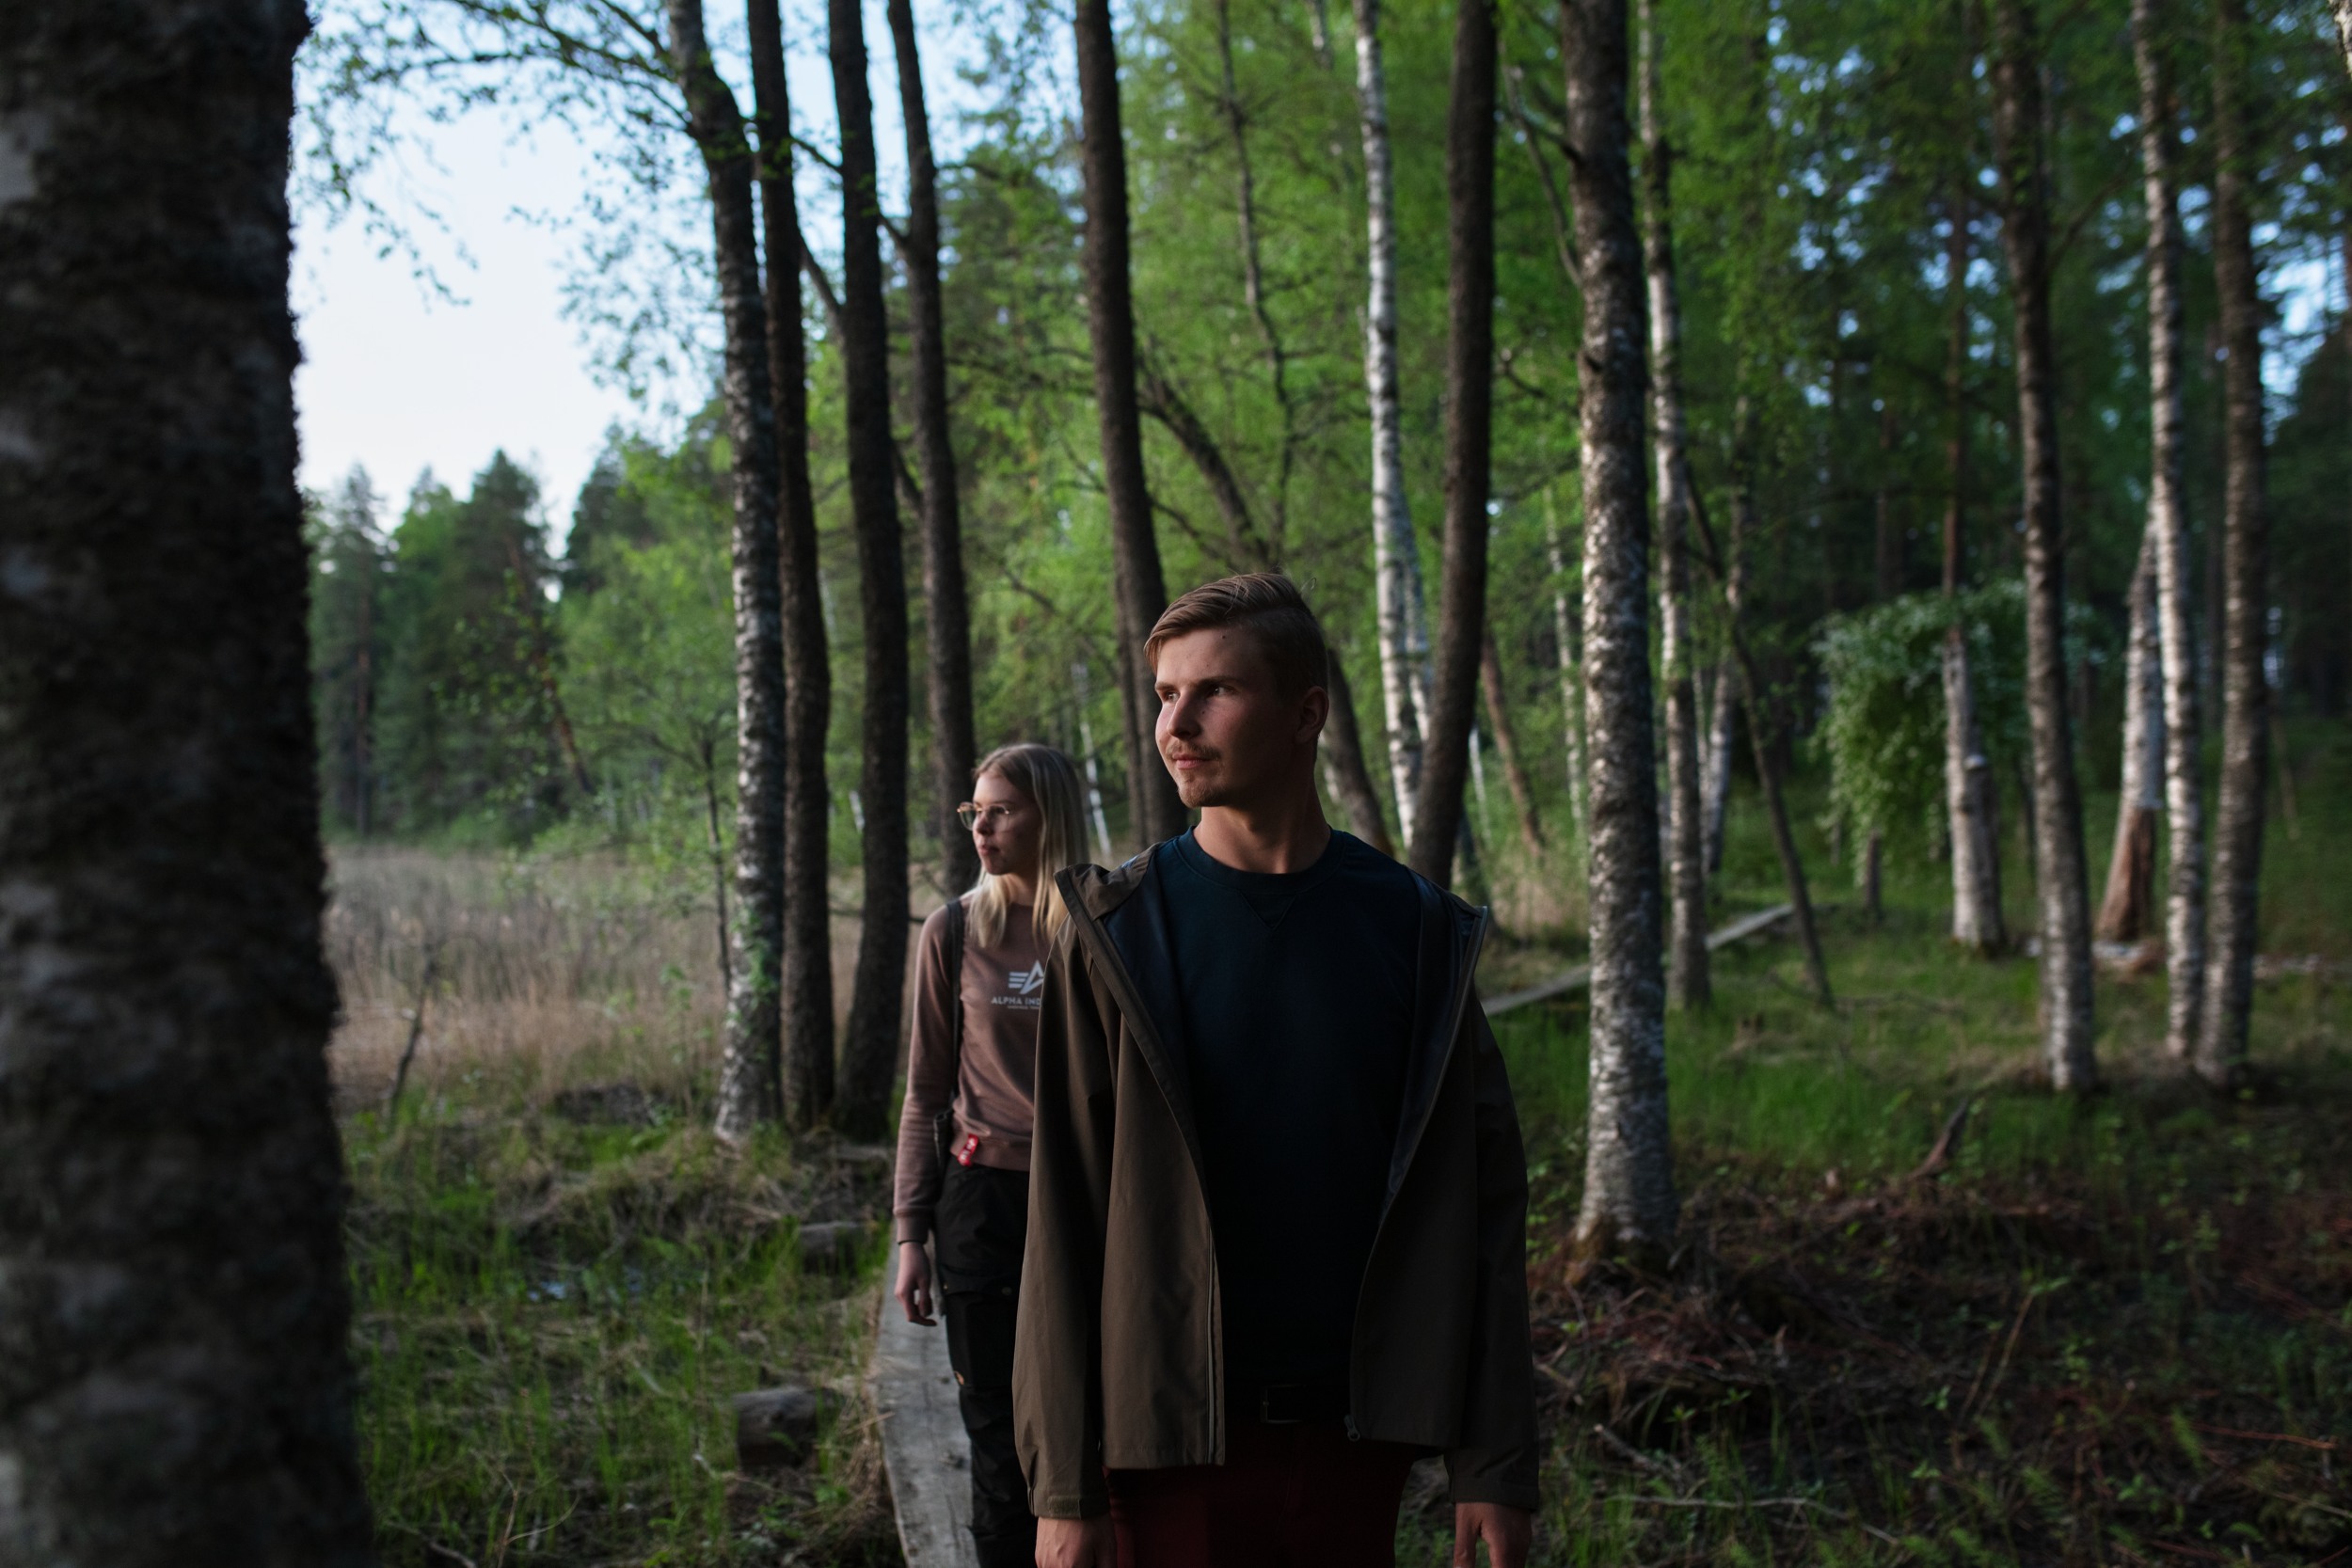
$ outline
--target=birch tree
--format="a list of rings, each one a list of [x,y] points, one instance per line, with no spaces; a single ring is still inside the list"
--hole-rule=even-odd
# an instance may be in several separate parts
[[[740,1139],[777,1110],[781,1027],[778,987],[783,911],[782,842],[784,707],[775,431],[754,195],[754,157],[738,103],[710,61],[701,0],[666,0],[672,63],[708,182],[724,349],[722,387],[732,446],[733,558],[738,706],[737,903],[726,1036],[717,1097],[716,1130],[723,1138]]]
[[[2096,1087],[2088,894],[2064,657],[2064,550],[2050,299],[2050,257],[2041,56],[2031,0],[2001,0],[1995,5],[1995,129],[2005,206],[2003,234],[2014,305],[2013,344],[2023,477],[2027,639],[2027,707],[2032,746],[2032,809],[2045,1058],[2054,1086],[2065,1092]]]
[[[286,0],[129,0],[12,6],[0,28],[0,1563],[361,1568],[373,1560],[369,1508],[355,1446],[342,1168],[325,1056],[337,994],[322,955],[323,864],[305,629],[307,556],[296,463],[287,179],[294,56],[307,17]]]
[[[1554,495],[1548,490],[1546,518],[1547,562],[1552,579],[1551,597],[1563,722],[1563,750],[1573,835],[1578,851],[1582,854],[1588,843],[1583,687],[1581,658],[1581,556],[1573,569],[1564,547]],[[1570,582],[1577,582],[1580,590],[1572,599]]]
[[[959,477],[951,438],[939,257],[940,230],[936,172],[911,0],[888,0],[887,18],[896,55],[908,164],[908,213],[901,254],[906,274],[914,377],[913,404],[921,479],[922,567],[929,645],[929,708],[932,736],[932,826],[941,846],[946,884],[952,894],[973,885],[980,869],[972,840],[954,810],[968,796],[977,757],[974,713],[969,604],[964,571]]]
[[[2185,334],[2181,270],[2184,245],[2174,172],[2178,137],[2170,79],[2157,30],[2157,0],[2134,0],[2133,31],[2147,222],[2151,420],[2151,482],[2148,528],[2154,548],[2164,728],[2164,791],[2169,845],[2165,929],[2168,971],[2167,1051],[2177,1061],[2190,1057],[2201,1012],[2204,981],[2204,829],[2201,807],[2201,718],[2192,617],[2189,541],[2183,494]]]
[[[1579,363],[1584,577],[1583,654],[1590,814],[1588,914],[1592,965],[1587,1168],[1574,1246],[1583,1256],[1619,1254],[1661,1263],[1672,1243],[1678,1212],[1668,1135],[1660,917],[1661,876],[1649,643],[1648,525],[1644,464],[1644,279],[1629,153],[1629,23],[1625,0],[1562,0],[1559,22],[1584,323]]]
[[[2252,150],[2247,124],[2249,25],[2241,0],[2217,0],[2215,15],[2213,247],[2221,321],[2227,476],[2223,547],[2223,628],[2220,654],[2222,768],[2217,808],[2209,938],[2211,963],[2194,1063],[2197,1075],[2215,1086],[2233,1087],[2246,1077],[2268,763],[2267,689],[2264,665],[2267,640],[2267,519],[2265,508],[2265,440],[2261,332],[2263,308],[2251,232]]]
[[[1967,640],[1955,607],[1945,639],[1941,673],[1946,718],[1945,768],[1947,818],[1952,889],[1951,940],[1979,956],[1996,954],[2008,945],[2001,893],[1996,784],[1981,731]],[[1956,181],[1948,204],[1946,263],[1951,310],[1946,373],[1949,484],[1942,528],[1942,588],[1947,603],[1956,607],[1963,580],[1971,411],[1968,385],[1972,330],[1966,277],[1970,261],[1970,204],[1965,185]]]
[[[1359,131],[1365,168],[1368,253],[1368,295],[1365,315],[1365,380],[1371,417],[1373,517],[1376,620],[1389,769],[1401,829],[1408,838],[1418,816],[1422,759],[1422,717],[1428,710],[1427,639],[1421,563],[1403,473],[1393,174],[1384,68],[1379,31],[1379,0],[1354,0]]]
[[[1440,578],[1440,614],[1421,794],[1406,842],[1413,868],[1443,888],[1452,883],[1458,846],[1469,845],[1463,808],[1474,739],[1481,647],[1486,623],[1493,363],[1495,124],[1498,94],[1498,48],[1493,0],[1457,0],[1448,119],[1447,161],[1449,287],[1445,421],[1445,511]]]
[[[859,566],[864,670],[861,724],[862,910],[850,1013],[842,1045],[834,1122],[854,1136],[874,1136],[884,1131],[900,1038],[909,927],[907,788],[909,695],[907,600],[891,424],[888,322],[883,294],[876,154],[861,0],[828,0],[829,50],[838,114],[844,222],[841,302],[849,479]]]
[[[2162,700],[2163,675],[2154,559],[2159,535],[2152,526],[2143,538],[2129,593],[2122,768],[2114,842],[2096,929],[2101,940],[2118,942],[2137,942],[2150,917],[2159,816],[2164,812],[2165,742]]]
[[[1666,688],[1665,731],[1668,798],[1665,808],[1672,900],[1668,971],[1672,1001],[1685,1009],[1705,1008],[1711,1000],[1707,928],[1707,884],[1687,542],[1692,489],[1679,377],[1680,316],[1674,262],[1671,212],[1671,150],[1664,132],[1660,99],[1660,61],[1655,0],[1639,0],[1640,115],[1645,188],[1643,236],[1647,292],[1660,568],[1661,666]]]

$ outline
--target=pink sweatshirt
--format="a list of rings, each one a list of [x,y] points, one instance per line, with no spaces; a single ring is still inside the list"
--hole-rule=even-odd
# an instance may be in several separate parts
[[[1011,906],[999,942],[984,949],[968,925],[960,973],[952,973],[946,908],[929,917],[920,932],[905,1098],[899,1128],[894,1201],[897,1240],[920,1242],[930,1239],[939,1164],[933,1140],[933,1116],[953,1101],[955,1152],[967,1163],[1009,1170],[1027,1171],[1033,1114],[1033,1065],[1044,973],[1030,906]],[[960,1064],[951,1071],[957,1008],[961,1010],[963,1032]]]

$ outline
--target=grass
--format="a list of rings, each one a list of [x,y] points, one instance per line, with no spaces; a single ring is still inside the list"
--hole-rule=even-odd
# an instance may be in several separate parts
[[[2269,836],[2264,951],[2328,960],[2259,987],[2251,1091],[2217,1101],[2161,1058],[2162,978],[2100,977],[2101,1095],[2060,1101],[2041,1086],[2031,960],[1964,960],[1944,942],[1940,869],[1891,856],[1884,923],[1867,927],[1818,832],[1805,832],[1839,1005],[1824,1014],[1804,996],[1793,942],[1772,938],[1717,954],[1715,1009],[1670,1019],[1669,1057],[1683,1225],[1669,1277],[1571,1272],[1565,1248],[1581,1193],[1585,1067],[1581,1006],[1536,1008],[1501,1020],[1534,1167],[1531,1277],[1547,1460],[1536,1561],[1547,1564],[2352,1563],[2352,1010],[2344,992],[2352,933],[2352,745],[2317,727],[2295,734],[2298,822]],[[340,856],[330,940],[351,1014],[334,1054],[345,1105],[361,1437],[386,1561],[398,1565],[866,1563],[898,1560],[870,1418],[857,1392],[883,1246],[879,1230],[849,1268],[804,1269],[794,1233],[800,1224],[877,1217],[887,1202],[880,1165],[824,1141],[723,1149],[705,1132],[719,1013],[706,911],[616,867],[373,852]],[[747,1476],[735,1466],[730,1394],[789,1380],[834,1391],[835,1409],[803,1464]],[[1732,912],[1778,901],[1778,873],[1758,816],[1736,813],[1723,905]],[[409,1094],[392,1120],[380,1108],[429,936],[442,954]],[[1399,1528],[1401,1562],[1445,1563],[1451,1522],[1424,1477]],[[1501,951],[1489,984],[1517,983],[1575,957],[1551,939]],[[1911,1178],[1959,1104],[1972,1107],[1949,1168]],[[2013,927],[2026,917],[2029,878],[2015,842],[2006,881]],[[2103,869],[2113,800],[2090,801],[2092,863]]]

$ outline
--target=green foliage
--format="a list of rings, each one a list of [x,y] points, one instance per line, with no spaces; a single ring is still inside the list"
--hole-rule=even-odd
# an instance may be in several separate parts
[[[1947,601],[1939,594],[1918,594],[1826,621],[1815,649],[1829,689],[1813,742],[1830,765],[1830,812],[1854,830],[1886,832],[1916,821],[1933,835],[1942,812],[1946,721],[1942,671],[1947,629],[1957,618],[1964,633],[1981,736],[1998,779],[2025,753],[2027,741],[2024,695],[2024,601],[2021,584],[2003,582]]]

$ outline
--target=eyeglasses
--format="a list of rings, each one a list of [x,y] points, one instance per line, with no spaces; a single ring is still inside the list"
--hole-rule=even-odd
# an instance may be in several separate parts
[[[1005,803],[984,808],[973,802],[966,802],[955,807],[956,816],[967,831],[974,831],[984,820],[993,827],[1003,828],[1018,812],[1019,808]]]

